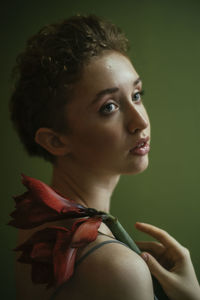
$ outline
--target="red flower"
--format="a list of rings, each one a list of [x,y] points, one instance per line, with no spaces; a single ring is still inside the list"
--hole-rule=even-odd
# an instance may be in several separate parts
[[[22,253],[18,260],[20,262],[30,264],[32,265],[32,281],[37,284],[47,284],[47,288],[53,285],[58,286],[68,280],[73,274],[76,255],[78,248],[84,246],[93,241],[97,238],[98,229],[102,221],[102,217],[95,217],[91,218],[84,218],[75,222],[70,230],[63,227],[49,227],[35,233],[24,243],[16,248],[15,251],[22,251]]]
[[[97,211],[94,209],[87,208],[77,203],[72,200],[65,198],[60,195],[47,185],[39,180],[26,176],[22,174],[22,182],[28,189],[28,191],[21,195],[13,197],[16,203],[16,210],[11,213],[11,215],[14,219],[9,222],[9,224],[18,228],[25,229],[33,228],[42,224],[46,222],[59,220],[68,217],[74,218],[77,217],[81,217],[90,215],[94,215]]]
[[[58,220],[66,218],[85,217],[75,221],[70,229],[55,226],[49,227],[34,233],[26,242],[16,248],[15,251],[23,251],[18,260],[23,263],[32,264],[32,280],[34,283],[47,284],[47,288],[53,285],[57,286],[67,281],[73,274],[77,249],[86,245],[96,239],[98,234],[98,229],[103,219],[104,212],[99,212],[92,208],[85,207],[69,199],[64,198],[47,185],[39,180],[23,175],[22,176],[22,182],[29,189],[25,193],[14,198],[16,202],[16,210],[10,214],[14,219],[9,222],[9,224],[18,228],[28,229],[45,223],[46,222]]]

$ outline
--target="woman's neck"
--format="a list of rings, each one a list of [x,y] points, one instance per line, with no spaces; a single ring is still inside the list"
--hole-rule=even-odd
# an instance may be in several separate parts
[[[64,196],[69,198],[84,206],[94,208],[98,210],[103,211],[109,213],[110,209],[110,202],[112,194],[118,182],[120,177],[119,175],[97,174],[97,172],[94,172],[85,168],[83,169],[74,167],[70,169],[70,164],[60,163],[58,162],[53,168],[53,174],[52,178],[51,187],[57,191]]]

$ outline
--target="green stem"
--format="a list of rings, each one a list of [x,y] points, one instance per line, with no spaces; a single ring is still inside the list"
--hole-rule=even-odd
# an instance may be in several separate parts
[[[117,218],[109,214],[105,214],[104,216],[103,214],[103,221],[109,228],[117,240],[118,240],[124,243],[128,246],[134,251],[139,254],[141,254],[141,252],[140,250],[130,236],[122,226]]]

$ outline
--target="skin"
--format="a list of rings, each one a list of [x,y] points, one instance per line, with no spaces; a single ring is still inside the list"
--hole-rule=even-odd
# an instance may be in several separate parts
[[[200,288],[194,269],[190,256],[189,250],[176,241],[176,240],[165,231],[155,226],[149,224],[137,222],[135,225],[136,229],[137,229],[149,235],[158,241],[145,242],[147,241],[137,242],[139,248],[143,251],[142,256],[146,262],[151,272],[160,282],[164,290],[168,296],[172,300],[200,300]]]
[[[140,138],[150,137],[150,122],[146,111],[141,99],[142,83],[138,80],[139,76],[128,58],[114,51],[105,51],[102,55],[91,60],[89,64],[84,68],[81,80],[75,84],[73,99],[65,106],[65,111],[69,132],[65,134],[58,133],[48,128],[40,128],[35,135],[35,141],[57,158],[54,166],[51,186],[64,195],[87,207],[92,207],[109,213],[111,196],[122,174],[137,174],[142,172],[148,167],[148,154],[141,156],[129,153]],[[160,243],[143,242],[139,244],[142,250],[149,252],[142,255],[150,270],[158,279],[171,300],[200,300],[200,295],[199,285],[189,256],[184,247],[162,230],[154,226],[137,223],[136,228],[156,238]],[[149,296],[140,296],[141,288],[136,289],[140,283],[133,285],[135,276],[135,284],[138,279],[134,272],[132,266],[125,271],[133,280],[126,289],[137,292],[137,299],[150,299]],[[126,254],[127,261],[134,261],[139,264],[138,272],[144,274],[144,281],[151,285],[150,276],[141,261],[136,258],[132,259],[132,252]],[[108,95],[93,103],[97,94],[102,90],[117,87],[118,91]],[[111,236],[110,230],[102,223],[100,231]],[[84,268],[84,262],[81,267],[83,274],[82,278],[87,278],[88,265]],[[94,281],[92,286],[106,278],[104,273],[98,280]],[[152,286],[147,288],[147,295],[152,295]],[[112,266],[113,274],[118,274],[119,270]],[[108,248],[117,247],[122,245],[115,245]],[[131,293],[126,298],[131,299]],[[114,294],[111,288],[110,295]],[[113,290],[119,285],[114,285]],[[91,282],[91,278],[85,282]],[[130,263],[126,262],[127,268]],[[106,262],[105,269],[108,263]]]
[[[63,194],[86,206],[109,212],[111,195],[115,187],[119,180],[121,174],[137,174],[145,170],[148,165],[148,154],[141,156],[130,154],[130,149],[132,149],[140,138],[150,136],[150,124],[148,116],[140,96],[142,85],[141,81],[134,86],[133,84],[139,77],[130,61],[125,57],[119,53],[107,51],[106,54],[94,59],[90,64],[85,67],[82,78],[74,87],[75,92],[72,100],[66,106],[66,118],[70,133],[63,135],[46,128],[40,128],[36,135],[36,141],[53,154],[57,156],[57,162],[54,166],[52,182],[52,186]],[[104,96],[100,101],[93,103],[94,98],[99,91],[116,86],[120,91],[109,95]],[[105,105],[107,105],[106,109],[102,110]],[[111,113],[107,112],[111,109]]]

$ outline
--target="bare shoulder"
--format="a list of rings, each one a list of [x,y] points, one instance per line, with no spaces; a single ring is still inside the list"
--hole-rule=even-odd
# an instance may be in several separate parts
[[[95,295],[95,299],[103,299],[116,300],[121,299],[125,300],[136,299],[138,300],[153,299],[153,291],[152,282],[149,270],[142,258],[130,249],[125,246],[118,243],[112,243],[105,245],[95,252],[91,256],[80,268],[79,272],[82,279],[82,289],[91,292],[90,296]]]
[[[143,300],[153,300],[153,290],[151,276],[148,267],[141,257],[124,245],[117,243],[107,243],[93,252],[79,265],[77,267],[75,272],[74,281],[80,292],[82,297],[81,299],[91,299],[95,298],[97,300],[103,299],[116,300],[128,300],[132,299]],[[66,299],[64,296],[58,299]],[[62,293],[63,296],[68,294]]]

